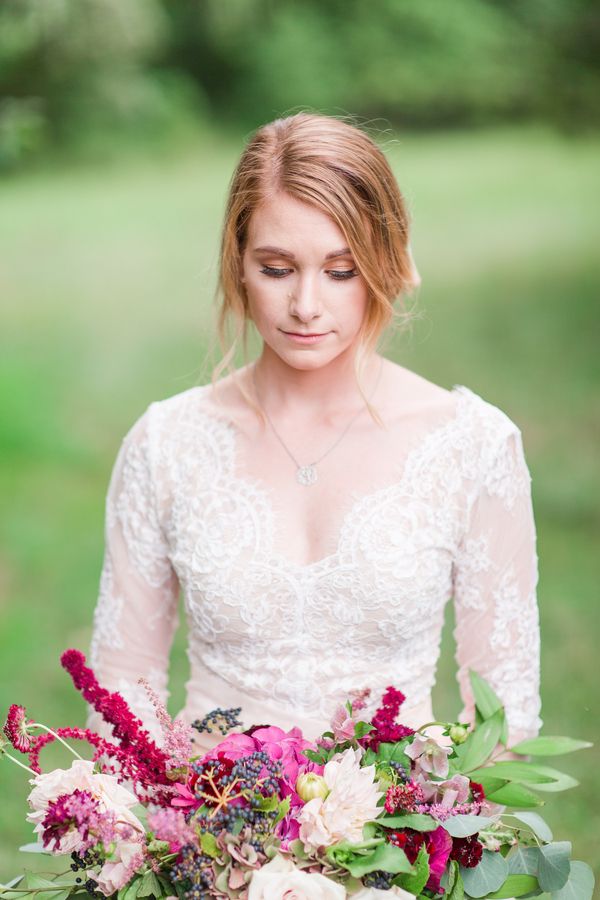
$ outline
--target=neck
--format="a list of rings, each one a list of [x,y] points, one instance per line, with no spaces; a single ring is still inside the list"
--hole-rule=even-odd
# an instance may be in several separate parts
[[[296,419],[320,417],[356,409],[364,403],[358,388],[354,367],[354,356],[350,353],[342,353],[327,365],[311,369],[298,369],[287,364],[265,344],[256,364],[254,373],[261,403],[272,413],[284,418],[288,412]],[[376,383],[382,363],[381,357],[373,353],[365,365],[363,380],[363,389],[369,398]]]

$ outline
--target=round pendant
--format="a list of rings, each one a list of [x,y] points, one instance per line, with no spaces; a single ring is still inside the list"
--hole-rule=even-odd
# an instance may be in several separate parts
[[[296,474],[297,480],[300,484],[308,486],[316,482],[317,478],[317,472],[314,465],[306,465],[298,468]]]

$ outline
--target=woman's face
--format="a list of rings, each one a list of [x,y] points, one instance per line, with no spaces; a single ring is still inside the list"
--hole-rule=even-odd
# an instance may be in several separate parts
[[[255,211],[251,216],[243,259],[243,278],[247,294],[249,313],[266,345],[290,366],[300,369],[314,369],[325,365],[354,346],[368,306],[368,289],[363,277],[359,274],[343,233],[333,220],[320,210],[285,193],[279,193]]]

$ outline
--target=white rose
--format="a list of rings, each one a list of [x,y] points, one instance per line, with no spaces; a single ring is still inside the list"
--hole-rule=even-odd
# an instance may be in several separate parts
[[[42,823],[47,813],[48,805],[64,794],[72,794],[76,789],[89,792],[98,802],[100,812],[114,812],[121,826],[129,826],[143,836],[144,828],[140,821],[129,809],[138,803],[136,796],[117,782],[117,778],[113,775],[93,773],[94,763],[88,760],[75,759],[69,769],[57,769],[36,776],[29,781],[34,786],[27,800],[32,811],[27,815],[26,820],[35,824],[34,831],[41,837],[44,831]],[[64,835],[57,846],[52,848],[52,852],[60,854],[69,853],[76,849],[80,842],[80,837],[74,829]]]
[[[138,842],[119,841],[113,853],[105,863],[97,876],[93,876],[97,882],[99,890],[107,896],[117,892],[122,887],[128,883],[134,872],[143,862],[142,845]]]
[[[335,756],[325,765],[323,776],[329,790],[326,799],[315,798],[304,805],[297,817],[300,824],[300,838],[304,844],[316,848],[327,846],[341,841],[360,842],[363,838],[363,826],[383,811],[376,804],[384,793],[377,788],[375,765],[361,767],[362,750],[349,748]]]
[[[293,900],[345,900],[346,894],[344,886],[318,873],[308,873],[297,868],[290,859],[277,855],[270,862],[254,872],[250,881],[248,892],[248,900]]]

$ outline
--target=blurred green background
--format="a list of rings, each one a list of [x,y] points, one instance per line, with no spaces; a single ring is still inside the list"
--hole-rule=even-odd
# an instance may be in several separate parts
[[[599,15],[591,3],[555,0],[416,2],[338,0],[4,0],[0,6],[0,227],[2,308],[0,326],[0,716],[15,701],[49,725],[83,724],[84,708],[58,661],[65,647],[88,648],[103,548],[103,505],[110,472],[122,436],[148,403],[207,380],[215,360],[213,295],[219,234],[228,182],[248,134],[259,124],[299,108],[358,116],[387,152],[414,217],[413,248],[422,279],[413,331],[390,340],[386,354],[445,387],[463,383],[506,411],[521,427],[532,479],[538,538],[544,731],[594,740],[597,747],[557,762],[582,782],[576,791],[551,797],[546,815],[558,839],[572,839],[575,856],[599,867],[600,816],[598,668],[600,555],[600,361],[598,173]],[[20,856],[14,848],[32,838],[25,816],[26,774],[0,760],[0,881],[41,860]],[[455,686],[450,605],[435,697],[439,716],[454,717],[459,708]],[[185,634],[180,629],[172,654],[172,713],[183,704]],[[70,764],[61,752],[50,751],[46,764]]]

